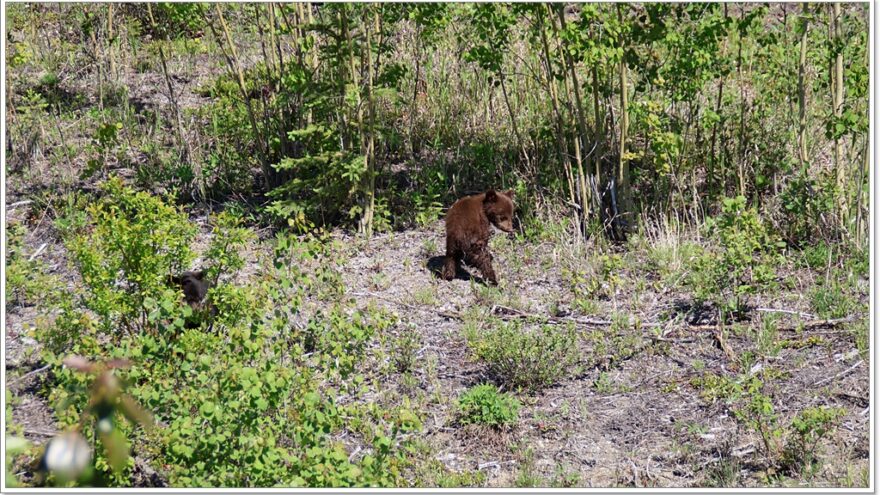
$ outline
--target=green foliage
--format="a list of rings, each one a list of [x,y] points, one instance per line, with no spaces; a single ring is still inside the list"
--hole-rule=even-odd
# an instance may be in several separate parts
[[[53,297],[57,294],[55,286],[59,283],[57,278],[46,273],[45,266],[36,259],[31,260],[32,252],[29,256],[25,251],[24,240],[26,233],[26,228],[23,224],[15,222],[8,222],[6,232],[6,263],[5,267],[6,289],[6,305],[34,304],[46,297]]]
[[[463,424],[481,424],[496,427],[512,424],[516,422],[521,405],[516,398],[506,393],[499,393],[495,387],[489,384],[481,384],[473,387],[464,392],[458,399],[459,415],[459,421]]]
[[[212,237],[205,255],[206,259],[211,260],[211,265],[207,271],[207,279],[215,281],[219,280],[222,275],[239,271],[244,265],[244,259],[241,253],[242,248],[255,238],[254,233],[243,225],[243,219],[232,210],[227,210],[211,217],[212,229]]]
[[[18,436],[11,436],[7,435],[4,442],[5,448],[5,470],[6,488],[19,488],[21,485],[15,474],[10,470],[15,458],[25,452],[30,446],[27,440]]]
[[[602,252],[593,256],[590,264],[577,263],[563,266],[563,275],[577,297],[590,299],[597,298],[607,299],[613,296],[622,280],[621,273],[623,269],[623,259],[619,254]]]
[[[471,47],[465,54],[465,61],[475,62],[484,70],[490,73],[489,83],[497,86],[501,84],[501,69],[504,61],[504,57],[509,41],[508,31],[515,19],[509,6],[501,4],[473,4],[470,18],[477,39],[472,42]]]
[[[171,333],[139,332],[116,337],[115,343],[98,340],[86,332],[72,348],[81,355],[131,359],[134,365],[119,376],[130,384],[127,391],[165,426],[145,432],[119,422],[119,430],[165,469],[170,484],[177,486],[392,486],[399,484],[406,443],[397,436],[421,428],[417,416],[405,407],[381,411],[372,406],[338,405],[335,398],[340,392],[362,393],[363,376],[353,376],[373,335],[396,323],[392,316],[372,309],[364,313],[337,306],[326,312],[303,314],[302,295],[324,283],[304,267],[329,252],[320,240],[301,241],[282,235],[276,247],[277,260],[265,275],[265,283],[241,287],[222,282],[210,292],[216,312],[212,332],[203,327]],[[205,260],[218,273],[233,275],[243,262],[237,250],[246,239],[237,218],[232,213],[215,216],[215,232]],[[63,423],[72,424],[86,406],[86,380],[65,368],[56,368],[57,380],[50,397]],[[344,429],[355,432],[371,450],[355,463],[334,436]],[[139,221],[153,225],[149,207],[126,224],[127,231],[138,231]],[[112,457],[100,455],[95,459],[98,472],[111,473]],[[128,483],[128,470],[109,476],[107,483],[123,486]],[[295,323],[304,316],[309,320],[305,327]],[[300,261],[292,267],[287,263],[292,257]]]
[[[414,370],[421,341],[421,337],[415,325],[411,325],[403,330],[391,341],[391,347],[392,361],[397,372],[402,373],[407,373]]]
[[[770,466],[777,466],[804,475],[811,476],[815,473],[820,453],[820,442],[833,430],[835,423],[845,412],[842,408],[813,407],[802,410],[786,425],[775,411],[771,397],[763,393],[764,383],[754,378],[749,381],[747,386],[739,390],[739,395],[744,401],[743,405],[733,410],[737,419],[759,435],[761,451]]]
[[[408,405],[376,403],[370,352],[389,349],[379,369],[403,372],[402,385],[415,383],[420,337],[387,312],[353,306],[342,282],[343,249],[329,242],[321,227],[355,227],[373,206],[374,228],[435,228],[444,208],[461,195],[491,187],[515,187],[522,230],[528,240],[578,253],[559,270],[572,293],[549,294],[584,313],[598,314],[638,271],[639,261],[611,253],[600,239],[613,193],[629,193],[638,203],[622,215],[633,223],[674,217],[682,225],[708,220],[706,249],[692,243],[662,242],[648,256],[654,291],[675,291],[683,281],[698,302],[711,302],[726,316],[744,311],[756,294],[773,288],[779,253],[788,248],[818,281],[805,296],[821,318],[851,317],[864,310],[869,277],[867,148],[869,85],[867,6],[843,4],[840,41],[829,37],[830,9],[814,8],[804,17],[792,5],[654,4],[318,4],[229,5],[223,8],[245,81],[241,89],[234,68],[191,93],[204,68],[223,70],[231,53],[223,36],[203,36],[220,26],[214,8],[200,3],[153,4],[154,28],[143,5],[106,6],[17,4],[7,8],[8,184],[35,202],[25,223],[40,232],[45,215],[65,243],[75,273],[73,286],[50,275],[19,224],[7,225],[6,304],[37,306],[35,336],[52,368],[44,384],[62,426],[76,425],[89,404],[89,379],[60,365],[71,351],[97,361],[127,357],[134,366],[117,372],[131,394],[155,413],[163,428],[148,432],[129,422],[112,420],[139,455],[173,484],[197,486],[389,486],[409,482],[410,439],[420,422]],[[563,379],[577,363],[578,334],[571,328],[494,323],[467,333],[470,350],[505,385],[536,390]],[[765,443],[760,449],[769,455],[785,443],[782,464],[792,472],[816,473],[819,439],[827,437],[834,419],[804,410],[781,443],[782,415],[755,376],[704,375],[692,381],[706,401],[724,400]],[[280,232],[269,254],[250,248],[256,268],[239,275],[254,237],[233,207],[211,218],[206,251],[193,253],[196,228],[183,208],[112,180],[86,201],[85,193],[111,169],[126,173],[139,190],[166,190],[175,200],[208,206],[242,200],[300,237]],[[613,331],[589,333],[591,364],[605,368],[634,354],[642,341],[624,309],[615,307]],[[744,369],[784,348],[797,349],[832,344],[818,335],[779,341],[776,322],[762,315],[753,348],[743,349],[736,364]],[[195,315],[166,276],[188,269],[198,253],[212,283],[206,310]],[[179,156],[176,114],[166,99],[143,93],[143,82],[161,81],[158,48],[165,51],[190,153]],[[807,25],[805,164],[796,155],[798,99],[797,40]],[[571,240],[572,218],[587,211],[563,161],[585,170],[586,188],[598,194],[587,221],[591,241]],[[451,472],[432,458],[430,480],[441,486],[484,484],[483,472]],[[118,471],[118,457],[97,449],[96,468],[110,486],[130,484],[130,463]],[[844,56],[844,100],[840,117],[831,106],[828,62],[839,53]],[[527,487],[547,483],[527,453],[516,483]],[[871,328],[863,317],[848,328],[866,360]],[[517,294],[479,289],[477,303],[516,305]],[[722,484],[740,483],[738,460],[713,469]],[[843,182],[829,162],[834,139],[844,144]],[[620,392],[612,372],[602,371],[593,385],[602,392]],[[632,191],[620,191],[619,160],[630,165]],[[437,303],[429,288],[413,293],[420,304]],[[620,144],[623,115],[629,119],[627,138]],[[621,88],[628,88],[629,104],[621,109]],[[528,252],[512,263],[528,269]],[[391,282],[379,275],[372,282],[380,289]]]
[[[781,207],[781,219],[778,223],[780,231],[788,243],[795,245],[805,244],[816,238],[827,237],[824,219],[835,210],[836,199],[842,192],[837,190],[832,178],[827,176],[816,178],[811,177],[807,170],[800,170],[789,180],[779,196]]]
[[[785,449],[783,462],[786,466],[810,477],[817,471],[819,458],[821,454],[820,443],[835,428],[838,421],[845,413],[845,409],[822,406],[820,407],[811,407],[800,411],[791,423],[791,429]]]
[[[84,228],[70,235],[66,243],[88,293],[82,303],[99,317],[101,330],[112,335],[152,328],[160,330],[178,328],[184,323],[178,316],[182,311],[174,291],[166,283],[167,276],[185,271],[194,257],[190,247],[197,228],[182,211],[145,192],[137,192],[124,186],[120,179],[111,179],[102,186],[105,195],[87,208],[88,219]]]
[[[784,244],[772,235],[754,209],[747,209],[745,197],[741,197],[724,199],[722,213],[717,217],[707,221],[707,231],[714,244],[707,249],[696,259],[693,271],[688,281],[697,302],[710,301],[726,313],[739,313],[743,311],[747,296],[771,286],[775,279],[775,266],[778,262],[777,255]]]
[[[833,258],[832,255],[834,248],[828,244],[823,242],[815,245],[806,246],[803,250],[803,259],[805,264],[810,268],[817,270],[821,270],[827,267]]]
[[[763,383],[759,380],[753,380],[745,390],[747,402],[744,406],[734,411],[737,419],[759,434],[761,441],[760,446],[764,455],[773,463],[779,455],[781,442],[785,432],[775,411],[771,398],[762,393]]]
[[[206,18],[202,13],[205,8],[205,4],[192,2],[186,3],[176,3],[157,3],[153,9],[153,13],[158,31],[157,34],[164,38],[193,37],[197,34],[207,29]],[[145,6],[138,10],[137,14],[144,26],[152,26]]]
[[[576,332],[572,327],[561,328],[556,326],[546,325],[536,329],[526,330],[518,320],[513,322],[494,322],[490,328],[477,332],[473,329],[466,334],[468,345],[473,355],[485,363],[490,373],[511,387],[532,390],[539,390],[552,385],[569,376],[578,360]]]
[[[849,293],[851,288],[843,284],[835,278],[822,281],[810,290],[809,296],[812,308],[821,318],[842,318],[851,315],[858,309],[859,305]]]

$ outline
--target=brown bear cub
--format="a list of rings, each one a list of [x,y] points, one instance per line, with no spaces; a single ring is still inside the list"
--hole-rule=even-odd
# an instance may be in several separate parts
[[[492,257],[488,250],[488,245],[490,234],[490,223],[505,232],[513,232],[512,220],[514,208],[514,191],[498,192],[490,189],[485,193],[464,197],[455,202],[446,215],[446,255],[441,276],[446,280],[451,280],[455,277],[459,264],[462,260],[466,263],[477,268],[492,285],[497,285],[497,279],[491,263]]]
[[[209,283],[204,280],[205,274],[205,270],[196,272],[188,271],[178,276],[169,276],[169,283],[180,287],[183,291],[185,300],[194,310],[199,309],[200,304],[204,299],[207,294]]]
[[[211,286],[210,282],[205,279],[205,270],[194,272],[189,270],[178,276],[168,276],[168,283],[180,288],[183,292],[185,301],[193,309],[193,316],[186,319],[185,328],[195,328],[199,326],[199,321],[203,317],[202,312],[205,308],[205,300],[208,290]],[[215,314],[215,308],[211,307],[211,315]]]

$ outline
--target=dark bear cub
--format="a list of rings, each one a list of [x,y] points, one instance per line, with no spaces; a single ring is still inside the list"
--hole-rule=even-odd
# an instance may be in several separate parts
[[[455,202],[446,215],[446,255],[441,276],[448,281],[454,278],[461,261],[477,268],[491,284],[497,285],[497,279],[491,263],[492,257],[488,250],[488,244],[491,231],[490,224],[506,232],[513,232],[513,225],[512,221],[514,208],[514,191],[498,192],[491,189],[485,193],[462,198]]]
[[[193,310],[194,316],[199,314],[204,307],[203,303],[211,284],[205,278],[205,270],[195,272],[191,271],[185,272],[178,276],[168,276],[168,283],[178,287],[183,291],[185,300]],[[186,321],[186,328],[193,328],[198,326],[197,318]]]

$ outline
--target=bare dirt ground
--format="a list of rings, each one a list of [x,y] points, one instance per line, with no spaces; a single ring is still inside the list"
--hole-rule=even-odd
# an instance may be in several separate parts
[[[454,407],[450,400],[428,405],[428,438],[448,467],[486,470],[489,486],[512,486],[525,467],[546,480],[562,480],[575,474],[580,486],[691,486],[709,482],[708,471],[723,458],[739,462],[744,487],[763,483],[750,464],[760,440],[738,426],[732,412],[720,401],[706,402],[689,382],[707,371],[733,377],[737,364],[730,359],[755,347],[751,337],[731,332],[725,342],[733,356],[721,349],[713,329],[673,320],[659,328],[622,329],[636,350],[633,356],[611,364],[592,353],[592,344],[581,342],[585,371],[539,394],[523,397],[526,406],[518,425],[488,440],[478,432],[449,428],[454,418]],[[465,388],[492,379],[469,355],[461,334],[462,321],[447,315],[460,313],[476,305],[487,314],[508,318],[524,313],[547,316],[552,302],[568,295],[557,269],[553,269],[557,247],[546,245],[519,246],[507,240],[496,257],[503,282],[495,302],[478,296],[483,287],[466,280],[440,281],[430,272],[433,252],[425,247],[443,246],[442,221],[432,229],[381,236],[355,252],[343,268],[347,290],[362,303],[371,300],[394,309],[419,332],[423,343],[421,362],[437,362],[436,371],[420,374],[420,387],[424,394],[457,397]],[[786,418],[807,407],[822,405],[843,407],[848,411],[827,453],[828,459],[848,459],[864,467],[868,460],[868,364],[856,350],[847,328],[816,325],[797,331],[780,331],[779,339],[822,344],[782,350],[775,359],[754,363],[751,371],[774,370],[773,386],[778,415]],[[594,318],[607,321],[615,308],[639,308],[629,313],[647,323],[681,303],[680,295],[643,293],[636,302],[624,287]],[[833,485],[834,478],[846,476],[845,465],[828,462],[818,484]],[[791,294],[780,296],[779,308],[806,311],[804,298]],[[610,330],[607,325],[576,324],[581,332],[608,335],[621,330]],[[379,273],[393,281],[386,289],[369,281]],[[527,254],[520,272],[510,270],[510,259]],[[424,303],[413,302],[428,287],[435,297]],[[609,379],[605,386],[596,387],[601,374]],[[794,317],[778,326],[792,326],[800,318]],[[749,326],[760,325],[761,312]],[[625,269],[637,276],[637,265]]]

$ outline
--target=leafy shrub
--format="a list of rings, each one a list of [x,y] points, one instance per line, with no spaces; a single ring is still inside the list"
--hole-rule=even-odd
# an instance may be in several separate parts
[[[776,276],[774,267],[778,250],[785,245],[769,232],[754,208],[746,209],[746,198],[739,196],[733,199],[725,198],[720,216],[707,220],[707,231],[714,244],[697,256],[688,283],[692,290],[696,302],[710,301],[724,312],[737,314],[742,312],[748,295],[771,286]]]
[[[11,467],[16,457],[26,452],[30,445],[28,441],[22,437],[18,436],[11,436],[7,435],[4,440],[5,458],[5,470],[6,488],[18,488],[21,484],[16,475],[12,472]],[[6,413],[11,416],[9,411]]]
[[[518,419],[518,415],[521,405],[516,398],[506,393],[500,394],[494,386],[487,384],[482,384],[471,388],[461,395],[458,400],[459,414],[459,421],[463,424],[482,424],[497,427],[514,423]]]
[[[734,400],[744,399],[744,404],[734,409],[736,418],[758,434],[761,438],[760,449],[770,464],[803,474],[811,475],[815,470],[821,440],[830,432],[836,422],[845,412],[842,408],[813,407],[803,410],[787,425],[783,424],[781,419],[775,412],[772,399],[762,392],[764,383],[753,377],[748,383],[737,391]]]
[[[123,185],[120,179],[114,178],[101,185],[104,196],[87,208],[88,219],[85,227],[68,238],[67,245],[87,291],[83,304],[99,317],[102,331],[109,332],[118,328],[126,332],[162,327],[172,328],[182,326],[180,300],[166,283],[166,276],[187,270],[194,257],[190,247],[197,228],[182,211],[145,192],[137,192]]]
[[[65,329],[63,343],[45,348],[58,380],[50,395],[62,424],[75,425],[90,401],[85,377],[60,366],[60,350],[69,350],[91,359],[126,358],[134,365],[119,376],[129,384],[128,392],[154,414],[163,428],[147,431],[119,422],[118,433],[130,438],[159,465],[167,466],[164,473],[172,484],[191,486],[271,486],[278,485],[336,486],[397,485],[403,453],[394,445],[397,434],[419,427],[418,418],[405,409],[378,412],[335,405],[335,392],[318,385],[324,382],[338,383],[353,373],[373,335],[396,322],[390,315],[379,311],[359,312],[338,305],[326,312],[303,316],[300,305],[306,292],[343,289],[331,268],[318,269],[314,274],[289,259],[296,257],[307,267],[329,253],[320,240],[299,241],[283,235],[276,246],[276,260],[260,284],[238,287],[222,280],[243,266],[240,250],[252,237],[236,215],[228,211],[212,217],[213,235],[204,256],[209,278],[218,282],[208,293],[215,312],[212,328],[183,329],[189,307],[181,303],[180,294],[165,285],[166,275],[186,269],[194,255],[188,248],[196,229],[181,210],[168,206],[159,198],[126,188],[116,179],[102,186],[105,196],[89,206],[85,221],[70,228],[68,242],[86,289],[80,298],[69,297],[53,327]],[[345,427],[359,431],[371,451],[356,464],[330,435]],[[131,463],[124,466],[99,451],[94,468],[111,485],[128,484]],[[375,425],[363,421],[370,413],[383,419]],[[309,339],[314,349],[310,354],[303,349]],[[129,332],[113,333],[118,324]],[[135,331],[131,330],[175,329],[168,331]],[[100,338],[108,331],[113,339]]]
[[[578,299],[585,298],[601,298],[606,299],[613,296],[621,281],[620,273],[623,267],[623,261],[621,256],[617,254],[608,254],[602,253],[593,257],[588,268],[584,268],[582,263],[578,261],[570,266],[563,266],[563,276],[572,289]]]
[[[745,396],[747,401],[743,407],[734,410],[736,418],[758,433],[761,439],[760,449],[771,462],[776,462],[780,449],[780,443],[786,431],[779,424],[780,420],[775,412],[771,398],[761,392],[764,384],[759,380],[755,379],[750,381],[742,392]]]
[[[788,181],[780,195],[782,218],[777,222],[780,232],[789,243],[796,245],[802,245],[817,237],[822,237],[824,233],[823,225],[827,223],[824,219],[835,209],[836,199],[841,193],[835,189],[834,179],[829,177],[818,179],[812,178],[806,170],[800,170],[792,180]]]
[[[11,222],[7,225],[6,250],[6,264],[5,268],[6,280],[6,304],[32,304],[49,295],[57,282],[55,278],[46,273],[43,265],[37,260],[30,260],[24,251],[23,239],[26,232],[25,226],[20,223]]]
[[[550,386],[567,376],[578,360],[576,332],[572,326],[563,328],[547,325],[531,330],[523,330],[521,321],[498,323],[492,328],[478,332],[470,330],[466,336],[472,354],[486,363],[491,374],[513,387],[536,390]]]
[[[278,260],[264,275],[262,283],[241,287],[223,282],[210,292],[217,312],[212,331],[201,328],[182,330],[176,334],[140,332],[120,336],[115,343],[85,335],[75,343],[72,350],[83,355],[130,359],[135,365],[120,374],[133,398],[145,406],[163,427],[144,432],[122,422],[119,427],[156,466],[165,466],[162,472],[174,486],[399,486],[407,441],[397,436],[421,427],[418,418],[404,406],[389,409],[355,404],[337,405],[338,386],[348,394],[358,393],[364,378],[355,376],[349,383],[340,381],[353,375],[357,364],[362,362],[371,336],[396,322],[390,315],[377,311],[359,312],[338,305],[325,313],[303,314],[302,293],[316,284],[313,274],[298,266],[291,268],[284,260],[297,255],[306,266],[328,252],[319,242],[282,236],[276,249]],[[50,399],[58,408],[58,416],[64,424],[75,424],[88,401],[84,377],[59,366]],[[207,251],[217,258],[205,260],[212,266],[237,267],[235,250],[219,248],[236,244],[236,221],[217,219],[220,232]],[[356,433],[365,446],[365,454],[357,461],[351,460],[343,445],[335,439],[343,429]],[[129,481],[130,465],[117,476],[110,476],[108,484],[125,486]],[[99,472],[112,473],[105,457],[100,452],[95,464]],[[315,350],[307,354],[303,341],[312,334]]]
[[[816,470],[820,453],[820,443],[826,435],[831,432],[839,418],[845,414],[845,410],[841,408],[830,408],[826,406],[805,408],[792,420],[791,428],[784,454],[784,463],[790,469],[794,469],[803,474],[812,475]]]
[[[396,370],[401,373],[406,373],[412,371],[418,358],[417,353],[421,344],[421,337],[415,325],[411,324],[412,325],[404,329],[396,336],[392,339],[391,346],[392,361]]]

